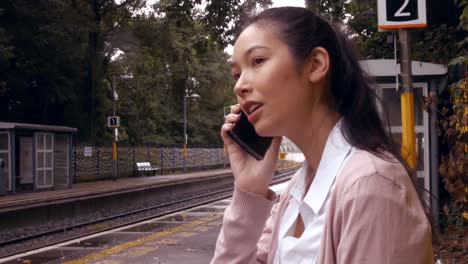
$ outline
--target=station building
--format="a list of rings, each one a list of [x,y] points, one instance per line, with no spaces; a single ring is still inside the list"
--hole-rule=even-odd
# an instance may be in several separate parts
[[[438,137],[435,131],[435,127],[434,122],[438,115],[435,109],[430,109],[431,115],[424,110],[423,100],[423,96],[428,96],[429,92],[433,92],[438,95],[439,86],[444,85],[444,78],[447,74],[448,69],[446,65],[437,64],[417,61],[412,61],[413,90],[414,94],[414,107],[417,160],[417,180],[418,190],[422,199],[426,201],[426,204],[430,205],[434,219],[434,223],[438,223],[439,203],[439,175],[438,177],[439,156]],[[371,76],[375,78],[376,82],[376,88],[382,100],[383,104],[379,104],[381,110],[385,109],[388,116],[391,131],[394,139],[401,144],[402,134],[401,107],[400,91],[397,77],[400,73],[400,64],[398,64],[392,59],[380,59],[378,60],[365,60],[361,61],[361,67]]]
[[[57,126],[17,123],[0,122],[0,157],[5,163],[5,168],[0,175],[0,194],[6,194],[13,193],[24,190],[48,190],[59,188],[70,187],[72,182],[72,140],[73,134],[77,132],[76,128]]]

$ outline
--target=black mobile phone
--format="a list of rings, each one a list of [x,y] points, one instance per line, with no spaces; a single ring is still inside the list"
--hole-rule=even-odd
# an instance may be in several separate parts
[[[227,132],[245,151],[258,160],[262,160],[264,157],[266,152],[270,146],[272,141],[272,137],[262,137],[257,134],[253,125],[249,122],[245,113],[241,112],[240,115],[240,119],[236,123],[233,129]]]

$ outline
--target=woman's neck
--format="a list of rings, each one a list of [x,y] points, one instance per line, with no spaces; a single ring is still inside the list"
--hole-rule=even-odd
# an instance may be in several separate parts
[[[339,114],[335,112],[332,112],[325,107],[321,107],[318,109],[314,109],[314,111],[308,115],[307,120],[303,120],[293,129],[290,130],[293,132],[286,136],[294,142],[303,153],[308,164],[307,171],[312,173],[308,173],[308,183],[312,182],[314,176],[319,164],[330,133],[340,118]]]

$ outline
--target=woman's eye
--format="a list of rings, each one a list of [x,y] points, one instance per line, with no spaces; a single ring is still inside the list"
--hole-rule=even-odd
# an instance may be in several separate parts
[[[257,65],[262,63],[266,60],[263,58],[254,58],[252,64],[254,65],[252,66],[257,66]]]
[[[241,74],[239,73],[233,73],[232,75],[235,80],[238,80],[239,79]]]

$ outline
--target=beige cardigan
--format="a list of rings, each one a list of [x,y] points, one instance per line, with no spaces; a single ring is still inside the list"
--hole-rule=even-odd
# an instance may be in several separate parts
[[[419,201],[415,190],[403,166],[395,160],[383,159],[364,151],[356,150],[340,172],[335,190],[331,195],[317,263],[355,263],[384,264],[407,263],[412,264],[421,263],[434,264],[432,251],[431,230],[430,225]],[[274,206],[272,201],[236,188],[232,201],[224,213],[223,225],[218,238],[214,255],[211,264],[229,264],[272,263],[278,243],[277,234],[281,217],[286,207],[289,196],[286,192]]]

